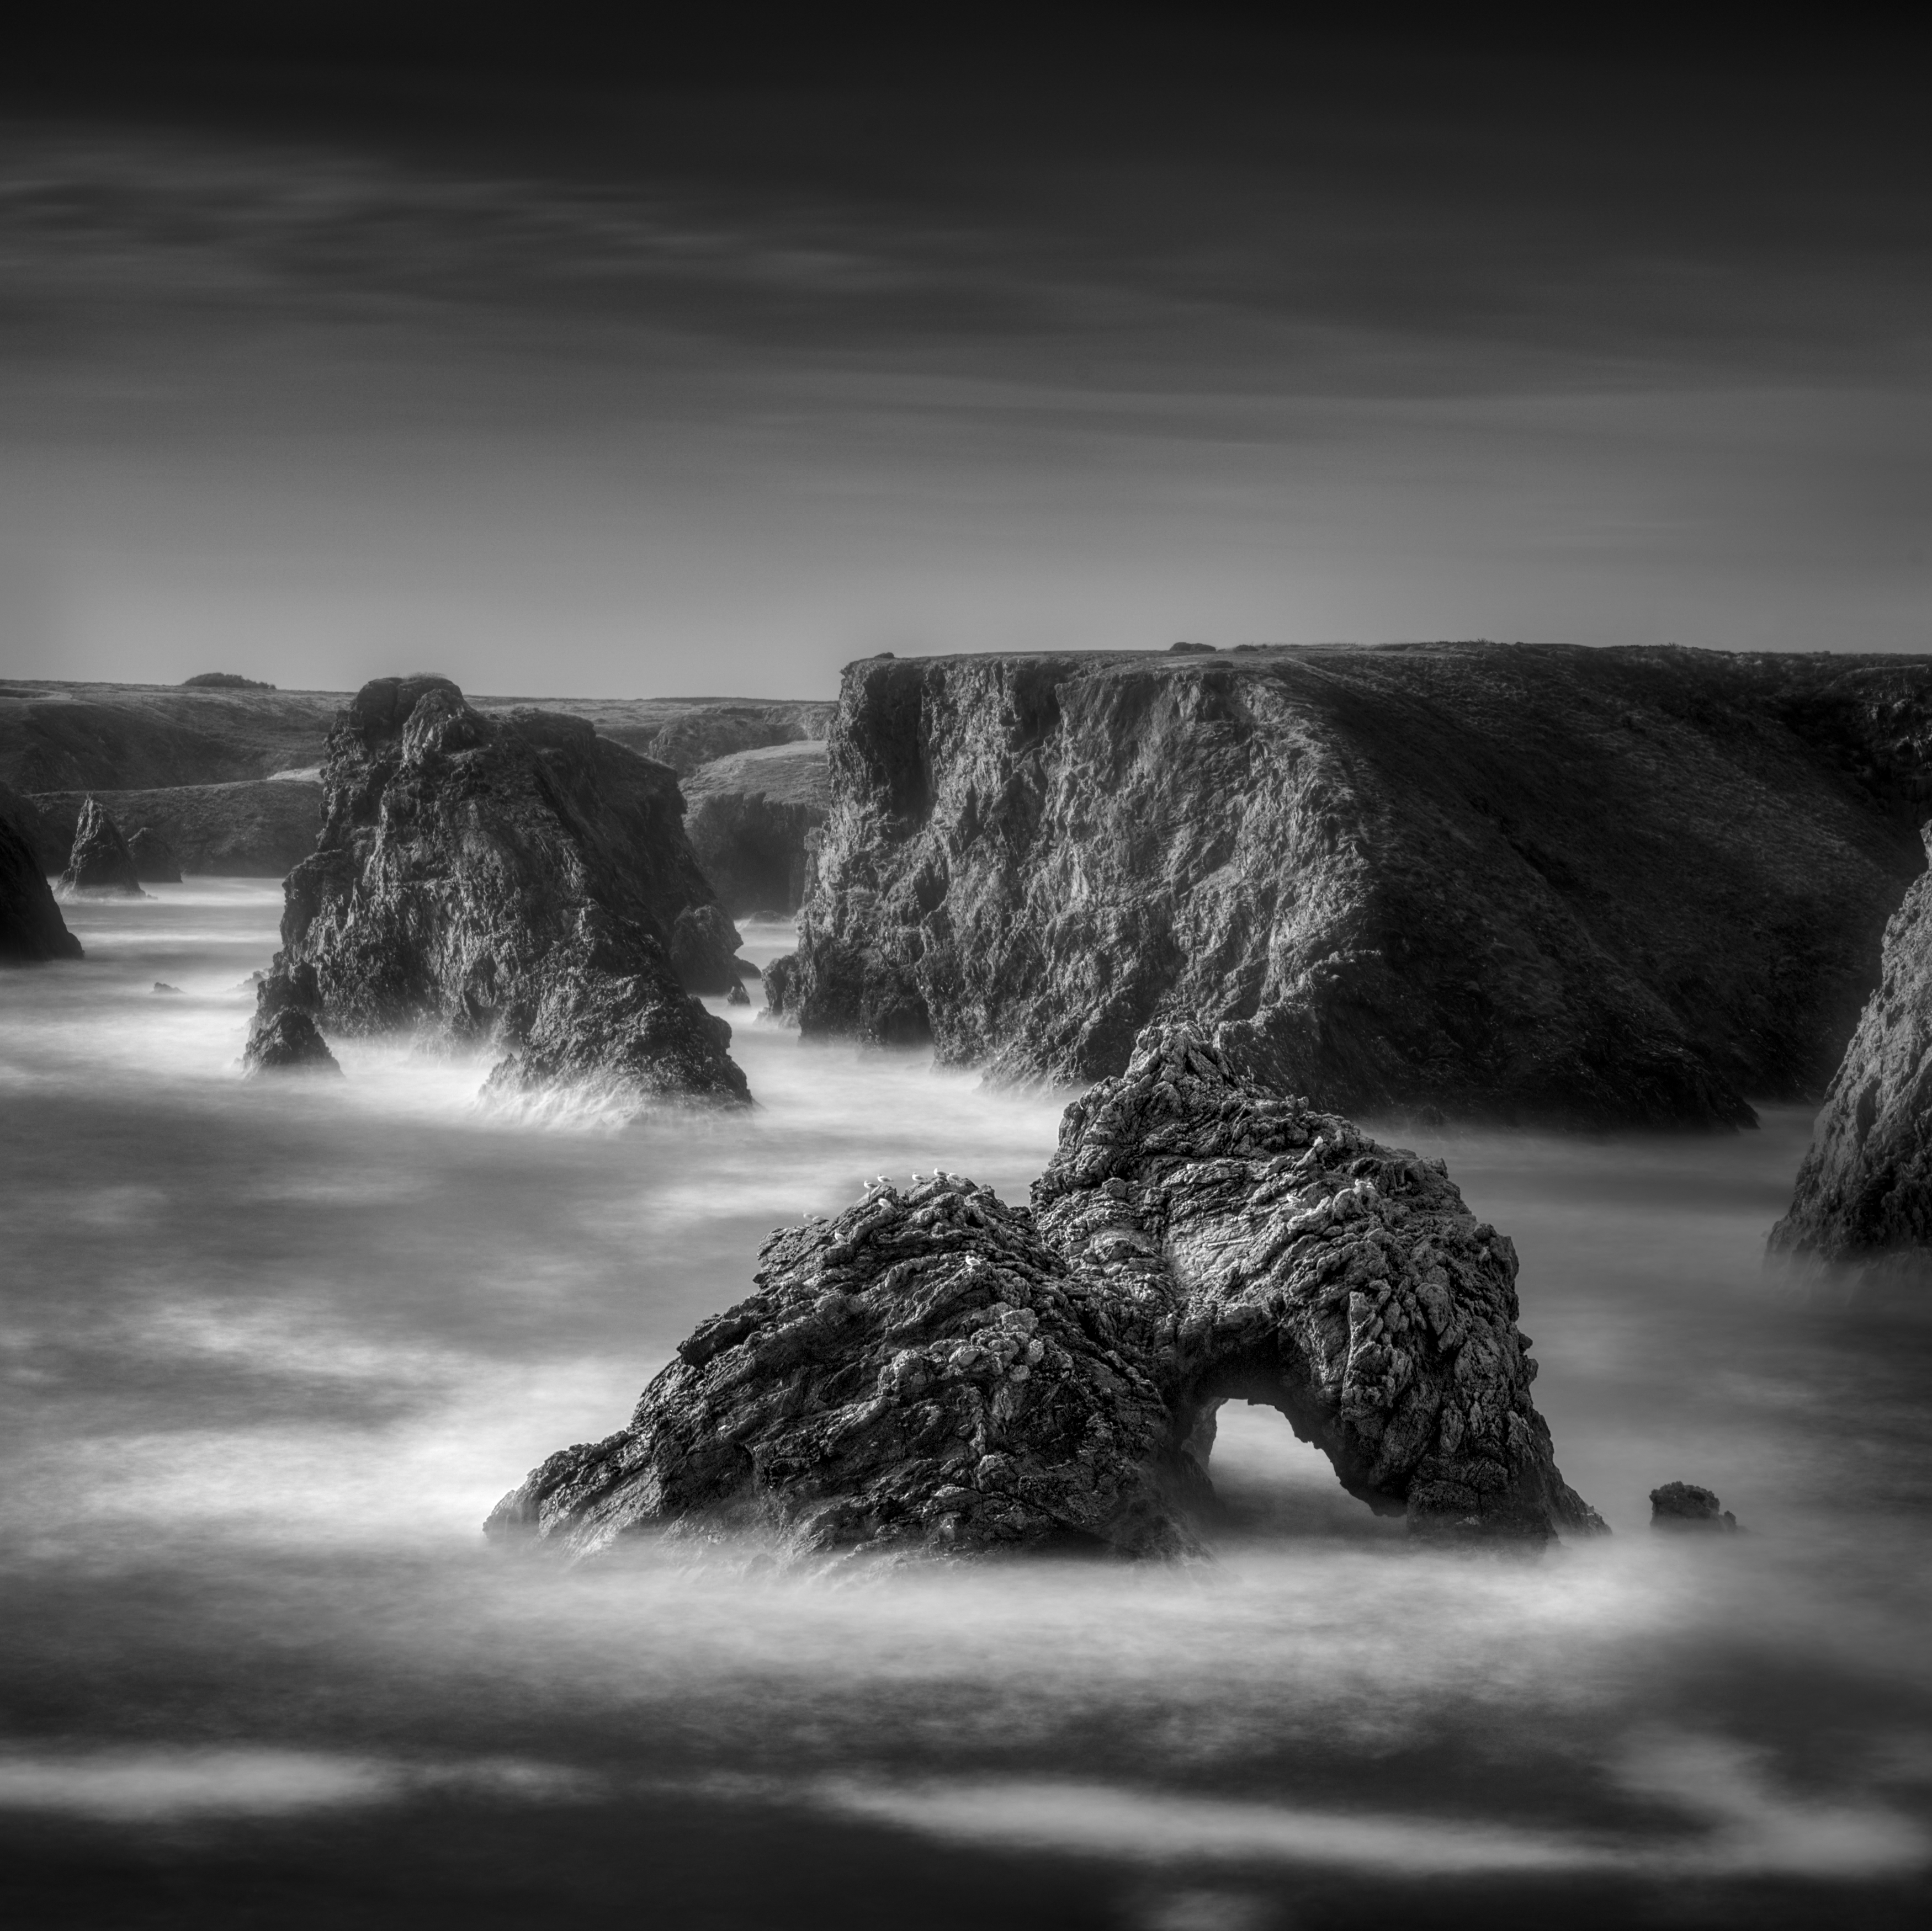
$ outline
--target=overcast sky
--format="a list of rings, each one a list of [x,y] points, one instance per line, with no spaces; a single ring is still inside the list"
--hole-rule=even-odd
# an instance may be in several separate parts
[[[514,34],[447,59],[429,42],[145,43],[110,68],[55,53],[11,77],[0,124],[0,674],[169,681],[208,668],[337,688],[382,671],[435,667],[481,691],[830,694],[840,663],[870,652],[1481,636],[1782,649],[1925,649],[1932,641],[1932,187],[1910,62],[1884,49],[1828,61],[1310,43],[1144,16],[1118,31],[1029,38],[986,17],[946,42],[601,46],[587,26],[568,58],[524,58]]]

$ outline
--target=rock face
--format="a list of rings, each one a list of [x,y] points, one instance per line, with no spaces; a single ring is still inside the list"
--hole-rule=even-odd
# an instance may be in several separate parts
[[[314,850],[322,821],[322,787],[318,781],[257,779],[216,784],[180,786],[102,794],[120,822],[140,826],[166,843],[182,871],[189,874],[281,877]],[[56,839],[65,852],[86,793],[50,792],[37,793],[32,801],[44,828],[43,850]]]
[[[669,952],[674,969],[686,991],[707,996],[725,996],[740,985],[740,976],[735,955],[741,939],[734,925],[717,904],[692,905],[679,913],[670,931]]]
[[[94,895],[142,897],[137,868],[125,838],[106,811],[91,796],[83,802],[66,869],[62,874],[57,889],[61,895]]]
[[[680,830],[681,801],[674,774],[598,737],[581,721],[534,710],[484,718],[447,679],[375,679],[353,699],[328,742],[326,817],[317,847],[287,878],[281,952],[260,991],[257,1027],[265,1031],[289,1010],[348,1033],[413,1029],[422,1039],[502,1049],[490,1084],[499,1091],[564,1084],[627,1103],[665,1097],[745,1101],[746,1081],[727,1052],[730,1030],[685,993],[668,951],[680,914],[714,907]]]
[[[1718,1496],[1707,1488],[1680,1482],[1669,1482],[1650,1492],[1653,1529],[1670,1531],[1735,1533],[1738,1526],[1734,1514],[1722,1509]]]
[[[162,834],[146,826],[136,830],[128,841],[128,850],[134,862],[136,878],[142,883],[181,883],[183,879],[179,863],[171,844]]]
[[[789,916],[800,907],[810,883],[812,852],[829,811],[831,781],[824,740],[806,739],[737,752],[700,766],[683,781],[688,808],[686,828],[699,863],[726,910],[736,917],[763,914]]]
[[[1774,1256],[1842,1271],[1851,1285],[1932,1284],[1932,872],[1921,873],[1885,931],[1881,982],[1865,1009],[1826,1099],[1786,1214],[1772,1229],[1768,1246]],[[1932,855],[1932,826],[1927,828],[1928,852]]]
[[[1213,1499],[1206,1466],[1220,1403],[1234,1397],[1270,1403],[1328,1455],[1349,1492],[1422,1531],[1528,1539],[1600,1530],[1600,1519],[1562,1482],[1528,1389],[1535,1371],[1518,1329],[1511,1244],[1469,1214],[1439,1165],[1375,1144],[1345,1120],[1264,1091],[1194,1029],[1149,1028],[1126,1072],[1067,1109],[1056,1156],[1024,1210],[970,1182],[939,1174],[904,1191],[884,1181],[838,1218],[778,1232],[764,1246],[751,1297],[698,1329],[645,1392],[626,1431],[552,1456],[491,1515],[492,1535],[531,1535],[581,1555],[650,1527],[764,1529],[801,1551],[893,1547],[938,1552],[1089,1546],[1138,1556],[1195,1549]]]
[[[0,963],[15,964],[82,958],[82,947],[67,928],[33,847],[15,829],[9,814],[0,811]]]
[[[1275,1082],[1343,1111],[1402,1111],[1570,1123],[1725,1126],[1750,1120],[1750,1097],[1796,1100],[1822,1091],[1867,991],[1883,920],[1917,867],[1916,823],[1932,790],[1932,660],[1450,645],[1211,653],[870,660],[848,667],[829,746],[833,799],[793,967],[774,978],[785,1012],[809,1033],[933,1042],[944,1063],[982,1063],[992,1077],[1081,1083],[1120,1070],[1141,1026],[1168,1013],[1229,1025],[1231,1048]]]

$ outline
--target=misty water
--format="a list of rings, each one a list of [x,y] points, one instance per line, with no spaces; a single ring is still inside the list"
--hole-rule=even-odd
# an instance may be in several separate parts
[[[761,1105],[743,1117],[670,1116],[622,1129],[564,1111],[483,1111],[480,1066],[350,1042],[341,1082],[244,1083],[238,1052],[280,908],[275,886],[209,880],[70,912],[87,961],[0,978],[0,1363],[5,1482],[0,1491],[0,1858],[20,1924],[1014,1924],[1222,1927],[1359,1924],[1917,1924],[1932,1896],[1932,1323],[1805,1302],[1760,1270],[1763,1232],[1786,1201],[1809,1120],[1773,1110],[1757,1134],[1669,1140],[1405,1130],[1519,1246],[1523,1311],[1563,1471],[1617,1532],[1534,1560],[1418,1548],[1350,1498],[1271,1411],[1225,1409],[1213,1470],[1231,1510],[1216,1560],[1172,1568],[1093,1562],[778,1570],[755,1548],[633,1553],[573,1572],[484,1546],[483,1515],[545,1454],[620,1426],[644,1382],[697,1319],[740,1297],[771,1227],[848,1203],[874,1175],[948,1168],[1020,1198],[1052,1148],[1058,1108],[896,1057],[813,1044],[736,1010],[734,1050]],[[1646,1493],[1671,1477],[1715,1487],[1748,1533],[1706,1540],[1654,1535]],[[754,959],[787,949],[776,926],[747,930]]]

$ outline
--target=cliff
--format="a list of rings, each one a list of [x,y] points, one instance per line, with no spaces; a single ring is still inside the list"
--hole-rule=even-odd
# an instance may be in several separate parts
[[[280,953],[260,994],[258,1033],[292,1010],[343,1033],[414,1030],[422,1038],[502,1049],[492,1084],[512,1088],[562,1084],[638,1102],[663,1096],[743,1101],[746,1082],[726,1051],[730,1031],[680,985],[670,957],[681,927],[728,931],[681,833],[682,802],[674,774],[598,737],[585,722],[538,710],[484,717],[446,679],[376,679],[358,692],[328,741],[324,824],[316,849],[288,877]]]
[[[1518,1327],[1512,1246],[1469,1214],[1440,1165],[1374,1144],[1347,1122],[1258,1088],[1197,1030],[1150,1028],[1124,1074],[1068,1108],[1058,1151],[1027,1213],[968,1181],[939,1174],[904,1191],[883,1181],[844,1215],[776,1234],[761,1252],[752,1297],[698,1328],[644,1393],[626,1430],[553,1456],[496,1509],[488,1529],[590,1555],[644,1529],[764,1530],[799,1551],[1095,1547],[1134,1556],[1194,1550],[1211,1519],[1214,1415],[1231,1398],[1268,1403],[1328,1455],[1348,1490],[1420,1532],[1537,1542],[1604,1525],[1562,1480],[1528,1388],[1536,1371]]]
[[[1750,1098],[1801,1100],[1822,1090],[1869,986],[1883,920],[1917,867],[1916,819],[1932,789],[1932,660],[1473,644],[1202,653],[866,660],[848,668],[829,747],[833,797],[795,958],[771,976],[777,1002],[808,1032],[934,1043],[944,1063],[982,1063],[994,1078],[1083,1082],[1120,1069],[1138,1029],[1158,1012],[1226,1024],[1231,1051],[1272,1081],[1336,1108],[1593,1124],[1748,1123]]]
[[[82,958],[81,943],[68,929],[34,847],[16,829],[12,814],[4,808],[10,801],[0,787],[0,963],[16,964]]]
[[[727,911],[736,916],[762,913],[788,915],[798,910],[810,879],[812,847],[828,815],[831,788],[826,745],[823,739],[799,740],[736,752],[701,765],[682,782],[687,805],[686,830],[698,862]]]
[[[1932,872],[1920,874],[1885,931],[1880,983],[1868,1003],[1829,1090],[1796,1185],[1792,1207],[1770,1234],[1770,1252],[1786,1259],[1842,1269],[1852,1285],[1932,1284]]]

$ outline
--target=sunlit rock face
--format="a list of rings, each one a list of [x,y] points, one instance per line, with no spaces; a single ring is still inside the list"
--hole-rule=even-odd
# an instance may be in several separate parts
[[[1830,1089],[1798,1178],[1791,1209],[1772,1230],[1768,1246],[1774,1258],[1838,1270],[1852,1285],[1932,1287],[1932,872],[1924,873],[1911,886],[1885,932],[1881,982],[1866,1007]],[[1927,827],[1928,852],[1932,854],[1932,826]]]
[[[91,796],[84,802],[78,819],[70,854],[56,889],[66,898],[84,894],[142,898],[137,866],[127,841],[110,814]]]
[[[32,846],[16,829],[9,812],[0,808],[0,963],[17,964],[81,958],[81,943],[68,931]]]
[[[1120,1072],[1144,1024],[1169,1014],[1229,1027],[1229,1048],[1273,1083],[1352,1116],[1388,1111],[1564,1124],[1730,1126],[1751,1120],[1750,1099],[1810,1099],[1822,1091],[1869,988],[1880,931],[1916,867],[1916,826],[1932,789],[1932,661],[1472,644],[1152,655],[1018,655],[867,661],[848,667],[829,745],[832,799],[793,964],[772,979],[776,1003],[807,1033],[933,1043],[943,1063],[983,1066],[994,1078],[1082,1084]]]
[[[328,740],[325,823],[316,851],[288,876],[280,954],[261,992],[258,1028],[292,1009],[340,1033],[412,1030],[426,1039],[502,1048],[490,1084],[501,1092],[561,1084],[622,1102],[670,1097],[743,1102],[746,1084],[728,1052],[730,1032],[680,985],[668,947],[681,913],[712,904],[681,832],[682,804],[674,773],[597,737],[588,723],[536,710],[484,718],[447,679],[376,679],[357,694]]]
[[[1270,1403],[1327,1453],[1349,1491],[1423,1531],[1532,1540],[1602,1528],[1597,1514],[1562,1482],[1528,1389],[1535,1371],[1516,1326],[1515,1255],[1508,1240],[1473,1219],[1439,1166],[1375,1144],[1344,1120],[1262,1090],[1197,1029],[1171,1025],[1144,1034],[1126,1072],[1068,1108],[1058,1153],[1023,1210],[968,1181],[938,1174],[904,1191],[883,1181],[842,1216],[776,1234],[762,1251],[752,1297],[698,1329],[646,1391],[626,1430],[552,1457],[493,1513],[494,1535],[531,1534],[580,1555],[646,1528],[766,1530],[800,1551],[893,1547],[951,1552],[1087,1546],[1137,1557],[1197,1549],[1213,1501],[1207,1465],[1214,1408],[1231,1396]]]

